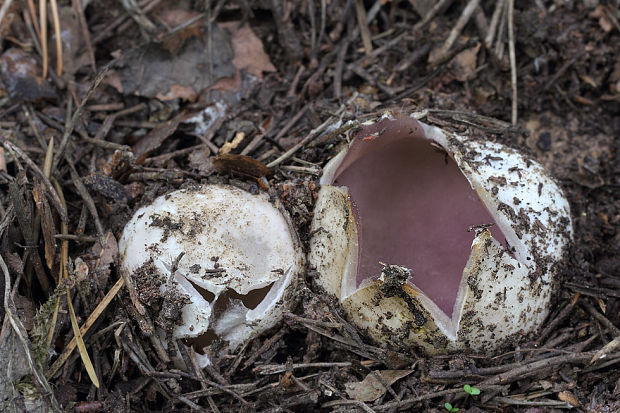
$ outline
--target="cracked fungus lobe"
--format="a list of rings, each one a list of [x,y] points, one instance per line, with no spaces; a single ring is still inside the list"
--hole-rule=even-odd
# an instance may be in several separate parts
[[[390,124],[378,123],[364,128],[356,137],[334,177],[333,185],[348,188],[358,232],[358,263],[356,285],[360,285],[365,279],[378,276],[381,272],[381,262],[403,266],[413,271],[410,280],[438,305],[447,316],[451,317],[463,270],[470,255],[475,232],[467,230],[475,226],[490,226],[494,237],[504,243],[504,237],[491,216],[452,158],[424,137],[420,126],[395,122]]]
[[[510,148],[482,139],[459,136],[402,115],[388,114],[373,122],[368,122],[355,134],[351,144],[325,166],[311,230],[314,234],[310,244],[309,262],[317,269],[319,286],[339,298],[345,312],[351,321],[377,341],[386,345],[433,353],[457,350],[494,350],[504,343],[536,328],[548,314],[553,279],[564,259],[572,233],[568,203],[560,188],[539,165]],[[394,278],[394,268],[411,269],[411,276],[405,285]],[[381,269],[381,262],[392,266]]]
[[[239,344],[253,333],[272,326],[277,322],[303,263],[303,257],[296,234],[285,215],[268,201],[266,195],[255,196],[237,188],[219,185],[210,185],[190,190],[180,190],[156,199],[151,205],[141,208],[127,225],[120,243],[123,272],[129,275],[138,293],[137,300],[143,304],[160,303],[153,296],[153,286],[158,286],[162,297],[167,289],[173,289],[187,298],[188,304],[182,308],[182,320],[175,320],[174,336],[178,338],[199,336],[209,330],[234,345]],[[144,266],[146,262],[152,271],[150,284],[145,284]],[[148,300],[144,301],[144,291],[149,291]]]

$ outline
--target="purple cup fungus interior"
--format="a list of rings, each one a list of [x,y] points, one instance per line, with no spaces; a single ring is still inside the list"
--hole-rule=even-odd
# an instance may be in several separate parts
[[[358,233],[358,257],[356,287],[369,278],[379,278],[383,263],[404,266],[412,271],[408,282],[418,288],[451,319],[464,268],[470,256],[475,231],[467,231],[472,226],[494,224],[494,220],[452,158],[427,138],[418,122],[408,117],[385,119],[358,130],[347,153],[336,170],[332,185],[348,187]],[[494,238],[504,244],[505,238],[498,226],[494,225],[490,229]]]

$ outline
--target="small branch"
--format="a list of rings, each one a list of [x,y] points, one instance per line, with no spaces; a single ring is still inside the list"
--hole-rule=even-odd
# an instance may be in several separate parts
[[[60,412],[62,411],[54,395],[54,393],[48,381],[38,367],[32,356],[30,348],[31,346],[26,330],[17,313],[11,293],[11,281],[9,271],[2,256],[0,254],[0,267],[4,275],[4,308],[11,326],[16,336],[22,345],[24,357],[33,376],[33,380],[49,404],[50,409],[55,412]],[[8,225],[12,222],[13,215],[8,212],[0,226],[0,235],[3,235]]]
[[[508,17],[509,45],[509,54],[511,70],[512,99],[512,107],[511,118],[513,126],[517,124],[518,97],[517,94],[517,80],[516,57],[515,49],[514,28],[514,18],[513,14],[514,10],[514,0],[508,0]]]
[[[445,42],[435,55],[431,54],[431,58],[429,58],[429,63],[435,63],[443,60],[444,56],[448,53],[458,37],[478,6],[480,0],[469,0],[468,4],[467,4]]]
[[[366,22],[366,12],[363,0],[356,0],[356,11],[360,32],[362,39],[363,44],[366,54],[372,53],[372,45],[370,33],[368,26]]]
[[[80,116],[87,102],[105,77],[111,64],[111,63],[103,68],[97,75],[89,87],[83,99],[78,106],[73,114],[70,121],[66,127],[59,147],[54,159],[52,171],[55,171],[62,157],[68,143],[70,137],[75,127],[75,124]]]
[[[441,0],[435,4],[435,5],[420,22],[416,23],[413,27],[412,32],[415,32],[420,30],[426,26],[438,12],[452,0]]]
[[[333,118],[331,117],[316,128],[310,131],[310,132],[305,138],[283,154],[275,160],[266,165],[268,168],[272,168],[278,165],[290,157],[300,149],[312,140],[321,132],[325,129],[333,122]]]
[[[493,44],[499,21],[502,14],[503,7],[505,3],[505,0],[497,0],[496,4],[487,33],[485,40],[485,45],[487,49],[491,49]]]

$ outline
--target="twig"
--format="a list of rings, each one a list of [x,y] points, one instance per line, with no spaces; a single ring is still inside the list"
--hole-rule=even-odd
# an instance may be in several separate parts
[[[564,307],[552,321],[547,324],[537,339],[537,343],[541,343],[552,331],[554,331],[555,327],[570,315],[575,305],[578,301],[581,293],[576,293],[570,303]]]
[[[125,12],[116,18],[108,25],[102,30],[97,33],[94,37],[92,41],[93,44],[97,44],[111,36],[112,31],[117,28],[121,31],[125,31],[133,22],[133,20],[129,18],[129,14]],[[161,3],[164,0],[153,0],[148,4],[144,6],[143,11],[148,12]]]
[[[408,32],[404,32],[396,36],[381,46],[375,49],[370,53],[363,56],[348,65],[349,69],[352,66],[367,66],[367,63],[371,61],[371,59],[380,55],[389,49],[401,43],[403,38],[409,34]]]
[[[549,90],[556,82],[568,69],[571,66],[579,59],[580,59],[583,53],[579,51],[579,53],[569,60],[563,64],[561,68],[557,71],[547,83],[542,90],[546,91]]]
[[[135,113],[144,109],[148,106],[144,102],[134,106],[126,109],[121,110],[115,113],[108,115],[105,119],[102,125],[97,132],[94,138],[96,140],[104,140],[113,125],[118,118]],[[121,147],[124,145],[113,144],[119,146],[117,147]]]
[[[1,8],[0,9],[0,27],[9,9],[12,4],[13,0],[5,0],[5,1]]]
[[[509,371],[504,374],[499,374],[483,381],[478,385],[488,385],[505,384],[524,379],[533,375],[538,374],[540,370],[547,368],[558,368],[562,366],[566,363],[583,363],[590,360],[593,354],[591,353],[576,353],[557,356],[526,364],[513,370]]]
[[[93,218],[99,239],[102,246],[105,245],[104,236],[105,232],[101,223],[99,219],[98,212],[95,204],[87,189],[83,183],[72,162],[67,155],[65,159],[69,165],[71,177],[74,185],[76,189],[82,198],[88,209]]]
[[[489,133],[503,134],[510,133],[520,133],[520,129],[513,126],[509,123],[493,118],[469,112],[445,110],[429,109],[428,113],[436,117],[444,119],[448,119],[452,121],[469,125]]]
[[[63,64],[62,51],[62,42],[60,24],[60,18],[59,20],[57,1],[55,0],[50,0],[50,6],[52,13],[52,17],[54,28],[54,32],[56,37],[57,71],[58,76],[62,75]],[[42,3],[46,3],[43,0]]]
[[[95,138],[82,137],[82,140],[95,146],[102,147],[100,148],[122,151],[128,151],[132,149],[129,146],[115,143],[113,142],[102,140]]]
[[[302,75],[305,70],[305,66],[304,65],[300,65],[296,73],[287,93],[287,97],[291,97],[295,96],[295,92],[299,83],[299,81]]]
[[[614,325],[611,321],[598,311],[586,300],[582,300],[581,304],[591,315],[608,328],[613,337],[620,336],[620,329]]]
[[[427,393],[418,397],[410,398],[385,404],[374,408],[380,413],[381,411],[402,410],[409,408],[418,403],[422,401],[436,398],[441,397],[452,394],[462,393],[463,391],[462,387],[440,391]]]
[[[206,68],[207,70],[207,77],[209,85],[214,83],[213,75],[213,31],[212,29],[213,23],[211,15],[211,4],[210,0],[205,0],[206,23],[207,31],[207,57],[208,63]]]
[[[52,410],[56,412],[62,412],[49,383],[37,366],[32,356],[30,345],[26,330],[24,326],[16,312],[15,307],[11,293],[11,281],[9,271],[1,254],[0,255],[0,267],[4,275],[4,309],[15,334],[23,347],[24,355],[29,368],[33,375],[37,386],[41,388],[41,393],[47,400]],[[9,224],[14,216],[8,212],[0,225],[0,234],[3,234]]]
[[[90,328],[107,307],[122,287],[124,283],[124,279],[121,276],[117,281],[114,286],[110,289],[106,295],[97,306],[82,325],[79,330],[83,336],[86,334]],[[77,340],[74,336],[57,359],[46,372],[46,376],[49,378],[53,377],[59,370],[69,357],[77,345]]]
[[[508,405],[521,406],[545,406],[559,408],[573,409],[575,407],[570,404],[566,402],[554,400],[543,400],[535,401],[518,399],[514,397],[507,397],[495,396],[490,400],[497,402]]]
[[[74,7],[80,23],[82,34],[87,50],[92,70],[96,74],[96,62],[90,34],[82,5],[82,1],[78,0],[72,0],[73,6]]]
[[[307,103],[303,108],[290,119],[282,128],[273,139],[276,142],[281,138],[300,120],[310,107]]]
[[[452,0],[441,0],[436,3],[434,7],[430,10],[429,10],[427,14],[421,21],[417,23],[413,26],[412,31],[415,32],[420,30],[426,26],[438,12]]]
[[[355,406],[360,408],[364,411],[370,413],[375,413],[375,411],[363,402],[356,400],[337,400],[331,401],[323,404],[321,407],[345,406]]]
[[[103,80],[108,71],[110,66],[113,62],[112,62],[103,67],[89,87],[84,97],[76,109],[69,123],[65,129],[61,142],[54,158],[53,167],[53,172],[57,168],[61,158],[62,158],[70,137],[75,127],[75,124],[80,116],[84,107],[97,88]]]
[[[444,57],[449,51],[478,6],[480,0],[469,0],[468,4],[467,4],[456,23],[452,29],[448,37],[442,46],[435,55],[431,54],[431,58],[428,62],[433,64],[437,62],[442,61]]]
[[[47,52],[48,54],[47,45],[47,0],[39,0],[39,14],[41,34],[41,39],[40,39],[43,64],[42,71],[42,78],[47,78],[48,64],[48,59]]]
[[[590,361],[590,365],[598,361],[607,360],[609,355],[615,351],[620,347],[620,336],[616,336],[613,340],[608,343],[595,353],[595,354]]]
[[[311,43],[311,55],[316,57],[317,43],[316,23],[315,8],[315,1],[311,1],[307,3],[308,10],[308,14],[310,21]]]
[[[95,242],[99,240],[99,238],[97,237],[83,235],[67,234],[56,234],[55,237],[56,239],[73,241],[86,243]]]
[[[291,366],[287,366],[286,364],[276,365],[260,365],[252,370],[256,372],[261,375],[266,375],[277,374],[285,372],[289,368],[294,370],[310,368],[327,368],[325,369],[336,367],[351,367],[353,363],[349,362],[319,362],[317,363],[304,363],[294,364]]]
[[[336,99],[340,99],[342,95],[342,76],[346,54],[350,44],[349,35],[345,39],[340,42],[340,46],[338,52],[334,69],[333,82],[334,96]]]
[[[370,54],[372,51],[372,45],[370,33],[366,19],[366,12],[363,0],[356,0],[356,12],[358,21],[358,25],[362,39],[363,44],[366,54]]]
[[[146,16],[146,12],[141,9],[136,0],[121,0],[121,4],[128,13],[131,18],[136,22],[141,30],[142,34],[148,39],[150,35],[156,32],[157,28],[155,24]]]
[[[41,170],[28,156],[23,150],[8,140],[3,137],[2,145],[8,150],[16,154],[34,171],[36,176],[41,179],[46,189],[47,194],[51,197],[52,203],[60,215],[62,220],[66,222],[68,220],[66,211],[54,189],[50,181]]]
[[[278,165],[282,162],[287,159],[291,156],[301,148],[312,140],[321,132],[334,122],[334,118],[330,117],[324,122],[316,128],[310,131],[310,133],[298,143],[275,160],[266,165],[268,168],[272,168]]]
[[[474,13],[474,21],[478,30],[480,38],[485,38],[485,37],[489,30],[488,22],[485,14],[480,4],[476,9]]]
[[[501,62],[503,58],[504,54],[504,34],[508,19],[506,18],[507,12],[506,12],[508,0],[503,0],[504,4],[502,8],[499,22],[499,26],[495,41],[494,53],[498,61]]]
[[[269,349],[283,337],[286,332],[285,328],[278,330],[278,332],[267,339],[258,350],[247,359],[244,363],[242,370],[246,369],[250,366],[265,352]]]
[[[32,221],[30,221],[26,215],[27,207],[25,206],[23,198],[16,182],[9,182],[9,196],[14,208],[15,212],[21,232],[27,246],[30,247],[35,247]],[[45,294],[50,294],[52,289],[43,266],[38,250],[35,248],[30,255],[32,258],[32,263],[34,267],[37,278]],[[28,280],[31,279],[29,275]]]
[[[178,400],[184,403],[194,411],[201,412],[207,412],[207,410],[183,396],[176,396],[177,400]]]
[[[516,58],[515,49],[514,26],[514,19],[513,15],[514,11],[514,0],[508,0],[508,15],[509,47],[509,53],[511,72],[512,100],[512,107],[511,118],[513,126],[517,124],[518,97],[517,94],[517,79]]]
[[[318,176],[321,175],[321,168],[317,167],[311,167],[292,165],[283,165],[280,169],[287,170],[293,172],[301,173],[305,174],[314,175]]]
[[[502,13],[503,7],[505,3],[505,0],[496,0],[496,4],[488,29],[487,34],[485,38],[485,45],[488,50],[492,47],[499,20]]]

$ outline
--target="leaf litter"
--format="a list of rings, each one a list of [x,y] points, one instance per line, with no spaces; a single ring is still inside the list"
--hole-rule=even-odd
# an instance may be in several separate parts
[[[620,376],[618,372],[620,233],[618,148],[613,138],[620,131],[618,78],[620,33],[618,12],[605,4],[572,1],[554,5],[483,1],[458,4],[423,2],[306,2],[304,7],[287,0],[280,2],[153,2],[97,7],[95,2],[60,9],[59,27],[80,41],[63,42],[64,73],[55,73],[55,64],[43,80],[43,63],[56,55],[42,56],[40,22],[36,7],[0,21],[2,40],[0,54],[0,128],[5,168],[0,173],[1,255],[7,265],[2,277],[4,320],[0,340],[6,368],[0,381],[1,409],[100,411],[404,411],[409,410],[444,411],[444,404],[473,411],[552,411],[577,406],[591,412],[619,410]],[[429,358],[374,347],[339,314],[337,305],[314,291],[311,267],[298,294],[299,304],[274,331],[249,341],[237,353],[220,357],[209,368],[197,369],[191,349],[181,370],[158,339],[153,324],[134,307],[123,278],[118,274],[116,239],[135,208],[173,189],[198,183],[228,183],[250,191],[266,191],[289,211],[302,240],[306,241],[321,168],[345,139],[335,124],[387,108],[423,113],[427,121],[465,133],[480,134],[528,152],[552,171],[569,195],[577,234],[571,264],[560,281],[556,308],[539,333],[498,355],[466,354]],[[77,355],[76,322],[92,362],[91,379]],[[91,44],[99,71],[111,63],[105,81],[96,88],[87,46]],[[56,152],[48,178],[44,166],[48,145]],[[226,353],[217,341],[203,351],[215,356]],[[482,394],[467,398],[463,385],[479,388]],[[429,50],[441,51],[441,57],[428,64]],[[87,22],[88,36],[81,36],[78,21]],[[68,199],[64,209],[58,200],[59,191]],[[57,283],[60,272],[67,273],[67,283]],[[51,16],[47,36],[56,31]],[[509,72],[516,68],[516,90]],[[509,56],[514,45],[516,61]]]

